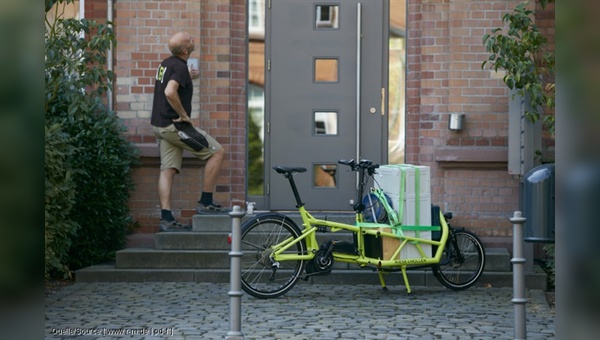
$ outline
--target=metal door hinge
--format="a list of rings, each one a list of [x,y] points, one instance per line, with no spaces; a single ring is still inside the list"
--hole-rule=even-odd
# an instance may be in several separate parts
[[[270,71],[271,69],[271,60],[269,60],[271,59],[267,60],[267,70]]]

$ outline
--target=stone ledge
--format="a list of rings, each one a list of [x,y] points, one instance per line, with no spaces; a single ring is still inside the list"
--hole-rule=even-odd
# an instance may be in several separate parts
[[[156,165],[160,166],[160,159],[158,143],[135,143],[134,145],[139,151],[139,163],[135,166],[152,166]],[[200,167],[205,165],[207,161],[200,160],[196,158],[193,154],[186,150],[184,150],[183,157],[183,166],[190,167],[188,166],[196,167]]]
[[[434,157],[435,161],[439,163],[442,168],[474,168],[497,169],[508,169],[508,149],[505,147],[442,147],[435,150]]]

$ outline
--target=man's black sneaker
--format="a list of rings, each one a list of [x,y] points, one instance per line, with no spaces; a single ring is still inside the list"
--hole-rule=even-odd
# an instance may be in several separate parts
[[[187,231],[192,229],[192,225],[185,225],[175,220],[172,221],[160,220],[159,225],[159,231],[161,232],[176,231]]]

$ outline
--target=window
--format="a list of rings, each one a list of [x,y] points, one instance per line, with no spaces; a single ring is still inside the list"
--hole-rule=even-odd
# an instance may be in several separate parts
[[[314,135],[337,135],[337,112],[327,112],[317,111],[314,115]]]
[[[335,188],[337,185],[336,180],[337,164],[314,164],[313,171],[314,175],[314,179],[313,186],[316,187],[322,187],[326,188],[331,187]]]
[[[338,18],[339,6],[335,5],[316,5],[316,14],[315,27],[318,29],[326,28],[330,28],[337,29],[339,21]]]
[[[248,17],[248,31],[251,39],[264,39],[265,22],[264,19],[264,0],[250,0],[248,3]]]
[[[338,82],[338,59],[330,58],[315,58],[314,63],[314,82]]]

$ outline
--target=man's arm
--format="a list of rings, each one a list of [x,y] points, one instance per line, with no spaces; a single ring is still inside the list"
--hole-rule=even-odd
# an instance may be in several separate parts
[[[165,95],[168,102],[171,106],[177,113],[179,115],[179,119],[174,119],[173,122],[185,122],[192,123],[190,118],[188,114],[183,107],[180,98],[178,94],[179,83],[174,80],[169,80],[165,89]]]

